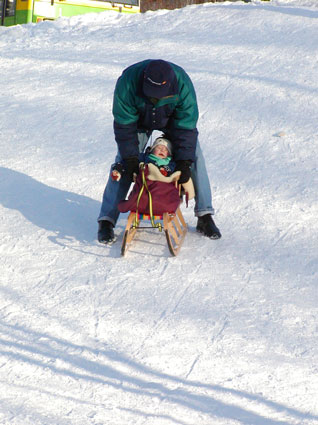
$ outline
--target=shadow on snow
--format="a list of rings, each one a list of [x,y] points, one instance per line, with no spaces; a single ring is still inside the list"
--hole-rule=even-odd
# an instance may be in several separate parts
[[[97,227],[96,220],[100,206],[100,203],[88,197],[48,186],[23,173],[9,169],[4,167],[0,167],[0,203],[6,208],[19,211],[24,217],[36,226],[40,227],[55,234],[54,236],[48,236],[50,240],[61,245],[61,240],[69,239],[73,238],[81,242],[93,242],[96,238],[96,231]]]
[[[0,343],[2,356],[20,363],[42,368],[44,373],[49,370],[56,376],[62,376],[73,379],[74,383],[84,381],[94,384],[106,385],[116,391],[142,397],[141,402],[146,397],[155,398],[167,403],[199,413],[221,418],[236,420],[245,425],[289,425],[286,421],[265,417],[255,412],[255,403],[273,411],[273,416],[280,414],[292,416],[296,420],[318,420],[318,417],[270,400],[258,395],[217,385],[202,383],[159,372],[137,362],[114,350],[101,350],[82,345],[78,345],[61,338],[54,337],[46,333],[42,333],[16,325],[10,325],[0,321],[1,336]],[[138,410],[131,409],[127,406],[121,406],[122,410],[146,417],[155,416],[167,419],[166,415],[149,413]],[[248,407],[244,408],[232,403],[226,403],[220,400],[221,394],[236,397]],[[61,395],[52,393],[52,381],[49,389],[44,389],[54,396],[59,397]],[[76,399],[70,395],[70,400],[83,404],[85,401]],[[169,417],[173,422],[184,424],[181,420]],[[63,367],[56,364],[57,360],[62,361]]]

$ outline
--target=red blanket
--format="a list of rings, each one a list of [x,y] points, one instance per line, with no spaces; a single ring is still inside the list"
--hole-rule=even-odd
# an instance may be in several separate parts
[[[180,203],[179,191],[176,187],[174,182],[170,183],[149,180],[147,177],[149,173],[147,164],[145,167],[145,176],[147,185],[152,197],[152,211],[154,215],[161,215],[166,212],[174,214]],[[137,200],[141,189],[143,185],[142,180],[142,173],[140,172],[137,177],[135,184],[127,200],[119,201],[118,210],[123,213],[130,211],[136,211],[137,207]],[[138,207],[138,212],[142,214],[150,214],[149,205],[149,198],[148,191],[144,188]]]

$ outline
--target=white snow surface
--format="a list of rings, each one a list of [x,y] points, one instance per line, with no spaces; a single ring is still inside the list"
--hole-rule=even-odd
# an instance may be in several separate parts
[[[318,424],[318,217],[317,194],[318,88],[318,6],[316,0],[268,1],[204,4],[173,11],[164,10],[133,16],[107,12],[0,29],[0,228],[1,232],[0,355],[0,425],[9,425],[311,425]],[[194,81],[200,109],[199,130],[213,192],[215,219],[224,237],[216,242],[196,233],[193,205],[182,208],[190,229],[178,257],[170,256],[163,233],[142,229],[124,259],[120,255],[120,246],[127,215],[122,215],[115,230],[118,238],[110,248],[96,242],[97,220],[104,186],[116,152],[112,126],[112,96],[116,80],[126,66],[146,58],[163,58],[183,66]]]

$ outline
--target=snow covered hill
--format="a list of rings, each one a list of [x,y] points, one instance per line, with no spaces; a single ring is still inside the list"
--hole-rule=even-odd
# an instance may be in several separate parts
[[[109,12],[0,29],[0,229],[1,233],[0,316],[0,425],[318,425],[318,229],[317,180],[318,98],[318,9],[316,0],[276,0],[269,3],[260,1],[197,5],[178,10],[152,12],[132,17]],[[144,58],[163,58],[183,66],[194,81],[200,108],[199,129],[213,191],[216,220],[224,237],[214,242],[196,233],[192,206],[183,210],[190,229],[178,258],[171,258],[162,234],[142,231],[124,259],[120,257],[120,244],[126,217],[122,215],[116,230],[118,241],[110,248],[96,243],[97,217],[105,182],[116,151],[112,130],[111,108],[114,85],[123,68]]]

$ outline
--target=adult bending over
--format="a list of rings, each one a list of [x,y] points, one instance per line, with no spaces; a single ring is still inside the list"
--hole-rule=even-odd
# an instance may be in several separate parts
[[[98,239],[100,243],[109,244],[115,240],[114,230],[119,214],[118,203],[126,197],[133,179],[133,174],[139,172],[139,154],[144,151],[149,138],[154,130],[160,130],[171,142],[173,149],[173,157],[176,163],[175,171],[181,171],[179,183],[185,183],[192,177],[196,194],[194,212],[198,218],[196,230],[211,239],[219,239],[222,235],[212,219],[213,212],[211,190],[204,159],[198,140],[197,122],[198,118],[198,107],[195,91],[191,80],[187,73],[179,66],[173,63],[162,60],[154,60],[148,59],[132,65],[123,71],[116,84],[113,101],[114,131],[118,152],[114,162],[124,164],[124,172],[120,181],[114,181],[110,176],[106,185],[99,217]]]

